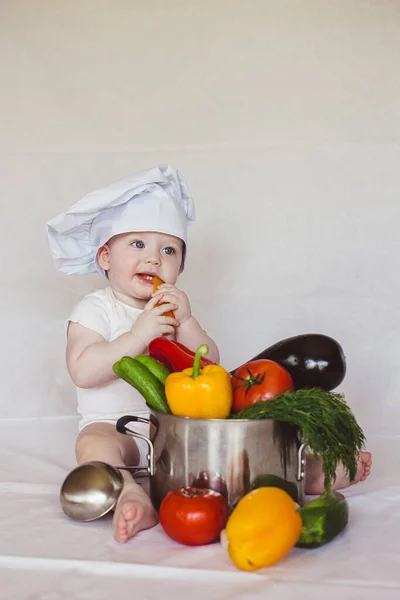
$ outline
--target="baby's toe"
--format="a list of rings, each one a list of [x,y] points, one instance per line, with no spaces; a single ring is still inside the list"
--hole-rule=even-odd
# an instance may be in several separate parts
[[[129,540],[128,532],[126,526],[118,526],[115,531],[115,537],[117,541],[123,543]]]
[[[369,465],[373,464],[372,463],[372,456],[370,452],[362,452],[361,454],[361,458],[364,464]]]
[[[135,506],[130,504],[126,504],[128,505],[122,506],[121,511],[127,524],[131,521],[134,520],[137,515],[137,510]]]
[[[115,538],[121,542],[127,540],[128,538],[127,522],[123,510],[118,510],[118,507],[116,513],[114,516],[114,521],[113,525]]]

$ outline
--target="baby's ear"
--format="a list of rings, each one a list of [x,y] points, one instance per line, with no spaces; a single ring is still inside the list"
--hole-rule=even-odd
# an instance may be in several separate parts
[[[110,268],[110,255],[109,248],[107,244],[105,244],[99,248],[96,255],[97,261],[99,265],[104,271],[108,271]]]

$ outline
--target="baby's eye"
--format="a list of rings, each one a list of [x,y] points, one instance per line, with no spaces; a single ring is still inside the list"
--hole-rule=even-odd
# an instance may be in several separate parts
[[[140,240],[134,240],[131,244],[133,247],[141,249],[142,248],[144,248],[144,243]]]
[[[175,253],[175,252],[174,248],[170,247],[166,247],[165,249],[164,247],[164,252],[169,255],[171,255]]]

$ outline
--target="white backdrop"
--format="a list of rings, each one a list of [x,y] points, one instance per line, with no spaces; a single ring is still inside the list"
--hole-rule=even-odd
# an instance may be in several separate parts
[[[395,0],[296,0],[146,0],[83,0],[79,2],[4,0],[0,3],[0,64],[1,273],[0,318],[2,338],[0,369],[1,430],[3,463],[0,472],[2,482],[47,482],[56,486],[72,465],[76,420],[74,391],[64,365],[63,323],[73,305],[86,293],[104,283],[98,276],[83,278],[58,275],[49,253],[44,228],[46,221],[92,190],[141,169],[167,162],[181,170],[196,200],[197,222],[190,231],[188,262],[180,283],[190,297],[194,313],[220,346],[222,362],[229,370],[280,339],[300,333],[317,332],[331,335],[341,343],[347,356],[348,372],[341,388],[364,429],[375,459],[370,481],[354,490],[354,494],[400,484],[399,434],[400,422],[399,334],[400,330],[398,255],[400,168],[400,3]]]

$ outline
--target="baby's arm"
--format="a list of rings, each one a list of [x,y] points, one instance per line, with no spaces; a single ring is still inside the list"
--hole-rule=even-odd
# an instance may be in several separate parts
[[[178,327],[176,331],[176,337],[177,341],[185,345],[193,351],[195,351],[201,344],[207,344],[209,351],[206,357],[215,363],[219,363],[220,357],[218,348],[214,341],[207,335],[193,315],[189,319]]]
[[[139,315],[134,324],[131,331],[123,334],[114,340],[109,342],[97,331],[74,321],[69,322],[67,337],[67,350],[66,355],[68,371],[75,385],[80,388],[91,388],[106,384],[116,378],[112,368],[113,364],[118,361],[124,356],[129,356],[133,357],[145,352],[149,343],[153,338],[166,334],[173,333],[178,323],[174,318],[165,316],[164,313],[176,308],[176,304],[167,303],[157,308],[157,299],[153,298],[146,305],[143,312]]]
[[[70,322],[68,327],[66,358],[68,370],[71,378],[78,388],[91,388],[106,384],[116,378],[112,368],[113,364],[125,356],[135,356],[146,351],[146,344],[138,337],[129,332],[123,334],[111,342],[106,341],[104,337],[96,332],[75,322]]]

